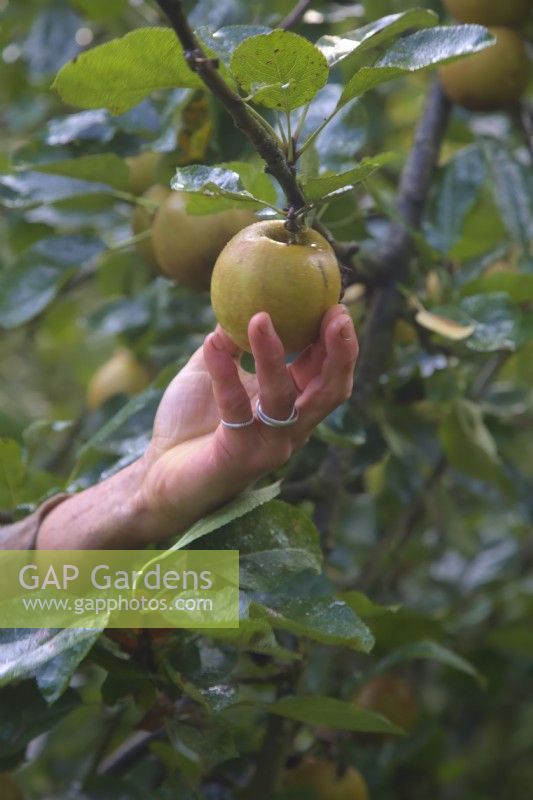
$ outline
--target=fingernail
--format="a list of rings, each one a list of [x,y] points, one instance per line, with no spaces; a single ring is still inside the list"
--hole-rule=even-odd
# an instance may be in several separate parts
[[[222,351],[224,348],[223,344],[220,338],[217,333],[215,333],[211,335],[211,342],[214,348],[218,351]]]
[[[265,314],[265,317],[261,319],[261,321],[259,324],[259,329],[263,334],[270,335],[272,332],[272,324],[269,316]]]
[[[341,338],[345,340],[349,340],[353,339],[352,324],[351,322],[347,322],[340,328],[340,334]]]

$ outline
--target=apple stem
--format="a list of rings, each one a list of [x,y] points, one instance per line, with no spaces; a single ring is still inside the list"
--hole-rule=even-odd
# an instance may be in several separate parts
[[[301,216],[293,206],[290,206],[287,211],[287,218],[285,224],[285,228],[288,234],[288,244],[300,244],[300,234],[304,225]]]

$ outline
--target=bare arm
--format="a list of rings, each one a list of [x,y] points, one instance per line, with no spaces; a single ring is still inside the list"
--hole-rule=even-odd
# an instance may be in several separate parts
[[[143,457],[114,476],[66,500],[48,513],[40,528],[36,546],[41,549],[63,549],[138,548],[181,532],[203,516],[226,502],[264,474],[283,465],[294,451],[305,443],[316,425],[350,395],[358,349],[352,322],[344,306],[338,305],[326,312],[319,340],[308,348],[290,366],[286,365],[283,347],[266,313],[257,314],[250,323],[249,336],[256,365],[256,375],[246,373],[239,365],[241,353],[220,328],[213,332],[168,387],[156,415],[151,443]],[[219,421],[238,422],[250,419],[258,398],[265,413],[276,419],[287,419],[295,405],[299,413],[298,423],[288,428],[269,428],[256,419],[253,425],[237,430],[222,426]]]

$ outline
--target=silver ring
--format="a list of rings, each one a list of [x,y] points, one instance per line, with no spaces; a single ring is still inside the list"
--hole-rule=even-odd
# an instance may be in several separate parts
[[[280,421],[269,416],[263,411],[259,398],[258,397],[256,404],[256,413],[258,420],[269,427],[280,428],[291,426],[298,420],[299,414],[298,410],[295,405],[290,415],[287,419],[281,420]]]
[[[253,415],[248,421],[237,423],[226,422],[226,421],[221,419],[220,422],[225,428],[232,429],[242,429],[253,425],[255,421],[255,417]]]

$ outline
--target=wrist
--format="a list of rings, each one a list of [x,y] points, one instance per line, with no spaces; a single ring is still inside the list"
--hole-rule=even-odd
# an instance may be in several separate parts
[[[40,549],[130,549],[144,546],[150,539],[144,535],[150,526],[150,522],[139,507],[137,499],[141,490],[144,474],[144,462],[141,458],[110,478],[71,497],[49,513],[44,520],[39,531],[36,546]]]

